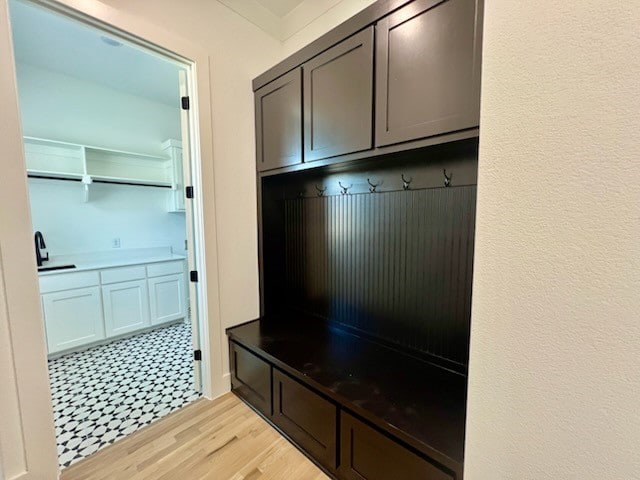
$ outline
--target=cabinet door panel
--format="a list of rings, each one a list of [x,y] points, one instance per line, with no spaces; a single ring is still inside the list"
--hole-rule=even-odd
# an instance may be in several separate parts
[[[293,439],[323,465],[332,470],[336,468],[336,419],[337,411],[336,406],[276,369],[273,369],[273,422],[280,427]]]
[[[392,478],[405,479],[438,480],[454,480],[455,476],[444,471],[425,459],[415,454],[386,436],[348,414],[341,412],[341,460],[339,470],[340,478],[347,480],[387,480]]]
[[[266,415],[271,416],[272,401],[271,392],[271,366],[263,360],[249,351],[233,342],[230,342],[230,359],[231,381],[232,390],[245,399],[252,405]]]
[[[305,162],[365,150],[372,148],[373,82],[373,48],[374,28],[370,27],[365,30],[342,42],[304,65],[304,107],[305,127],[304,132]]]
[[[144,328],[150,325],[148,298],[148,294],[146,280],[135,281],[119,283],[103,286],[102,289],[104,306],[105,324],[106,333],[107,337],[119,335]]]
[[[376,27],[377,47],[376,88],[376,146],[382,146],[479,126],[480,65],[481,45],[481,17],[479,0],[417,0],[380,21]]]
[[[151,323],[154,325],[179,319],[186,317],[186,304],[184,278],[183,274],[175,274],[161,277],[151,278],[148,280],[151,315]]]
[[[105,337],[100,290],[99,287],[91,287],[46,294],[42,295],[43,308],[45,320],[48,348],[50,354],[95,342]]]
[[[256,136],[257,159],[258,167],[260,171],[296,164],[302,162],[302,90],[301,69],[299,68],[277,79],[255,92]]]

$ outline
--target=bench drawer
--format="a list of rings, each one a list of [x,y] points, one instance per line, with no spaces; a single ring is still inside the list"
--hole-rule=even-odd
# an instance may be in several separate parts
[[[232,390],[248,402],[267,416],[271,416],[271,366],[259,357],[234,342],[230,342],[230,360],[231,380]]]
[[[339,470],[341,480],[387,480],[393,478],[411,480],[456,480],[454,474],[442,470],[425,458],[419,456],[380,432],[344,412],[341,412],[341,460]]]
[[[321,464],[331,470],[336,470],[337,406],[323,398],[282,372],[273,368],[273,414],[272,421],[286,433]]]

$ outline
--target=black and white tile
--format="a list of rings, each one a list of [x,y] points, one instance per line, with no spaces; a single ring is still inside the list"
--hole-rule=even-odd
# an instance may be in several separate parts
[[[53,400],[59,464],[64,468],[194,400],[201,395],[193,389],[193,363],[190,324],[186,322],[169,326],[80,352],[69,354],[49,361],[49,374]]]

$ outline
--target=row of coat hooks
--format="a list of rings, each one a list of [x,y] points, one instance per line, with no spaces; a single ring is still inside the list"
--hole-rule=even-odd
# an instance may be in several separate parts
[[[406,177],[402,172],[401,177],[403,190],[410,190],[413,179],[412,177]],[[369,186],[369,193],[378,193],[377,189],[382,183],[382,181],[378,181],[377,183],[373,183],[370,178],[367,178],[367,182]],[[453,175],[452,173],[447,174],[446,169],[443,169],[444,180],[443,181],[444,187],[450,187]],[[353,186],[353,184],[345,185],[339,180],[340,193],[343,195],[348,195],[350,190]],[[317,185],[315,185],[318,197],[323,197],[328,187],[321,188]]]

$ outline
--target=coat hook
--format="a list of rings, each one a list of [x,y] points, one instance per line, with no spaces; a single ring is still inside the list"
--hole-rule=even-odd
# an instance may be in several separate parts
[[[410,184],[412,181],[413,180],[412,177],[411,177],[407,179],[404,176],[404,174],[401,174],[401,176],[403,183],[403,190],[409,190],[410,186]]]
[[[350,192],[347,191],[351,188],[352,188],[353,184],[347,187],[348,186],[343,186],[341,182],[339,181],[338,183],[342,190],[341,193],[342,195],[346,195]]]
[[[317,190],[317,196],[320,197],[324,196],[324,194],[327,189],[326,185],[323,189],[320,188],[316,185],[314,185],[316,190]]]
[[[453,174],[452,173],[448,176],[447,177],[446,169],[443,169],[444,177],[444,186],[446,187],[450,187]]]
[[[374,184],[371,182],[369,178],[367,178],[367,181],[370,187],[369,188],[370,193],[376,193],[376,188],[381,184],[380,180],[378,183]]]

